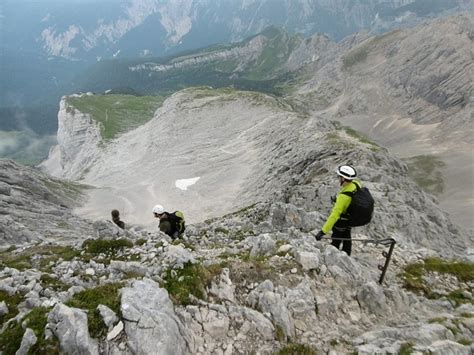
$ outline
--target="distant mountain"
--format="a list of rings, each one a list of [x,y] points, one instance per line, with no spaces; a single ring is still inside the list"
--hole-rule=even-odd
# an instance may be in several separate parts
[[[88,64],[105,59],[116,58],[155,57],[208,46],[212,44],[237,42],[262,31],[270,25],[281,26],[291,33],[300,33],[306,37],[320,31],[336,41],[363,29],[377,33],[400,27],[410,26],[426,18],[474,8],[474,1],[470,0],[384,0],[352,0],[334,1],[320,0],[309,2],[305,0],[213,0],[202,1],[176,0],[165,2],[158,0],[137,0],[103,1],[93,0],[60,2],[49,0],[32,2],[5,0],[0,8],[2,20],[1,41],[2,65],[0,76],[4,91],[0,101],[2,106],[24,105],[33,100],[58,97],[58,90],[64,93],[70,92],[71,75],[79,72]],[[58,59],[71,60],[73,65],[68,65]],[[11,73],[15,73],[14,85],[11,79]]]
[[[193,51],[188,51],[173,56],[157,58],[101,61],[94,65],[77,79],[77,91],[87,91],[100,92],[121,87],[127,87],[141,94],[164,94],[171,93],[186,87],[203,85],[215,87],[233,86],[240,89],[277,93],[282,92],[285,82],[291,79],[294,71],[316,58],[315,52],[324,51],[329,51],[337,45],[323,35],[316,35],[312,38],[305,39],[302,35],[291,35],[279,28],[269,27],[261,33],[243,41],[234,44],[213,46]]]

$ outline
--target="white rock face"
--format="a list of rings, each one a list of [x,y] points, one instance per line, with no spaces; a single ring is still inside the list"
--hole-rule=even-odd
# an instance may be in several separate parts
[[[77,180],[93,160],[98,153],[101,140],[100,128],[99,124],[88,115],[79,111],[67,103],[67,97],[62,97],[60,104],[60,108],[58,114],[58,133],[57,135],[58,145],[51,150],[49,158],[45,162],[40,165],[46,171],[58,177]]]

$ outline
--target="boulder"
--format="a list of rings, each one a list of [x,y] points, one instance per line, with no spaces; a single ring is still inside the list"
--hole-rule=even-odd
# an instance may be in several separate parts
[[[27,328],[23,336],[20,347],[16,352],[15,355],[25,355],[29,353],[29,351],[33,345],[37,343],[37,338],[33,330],[29,328]]]
[[[59,339],[61,351],[70,354],[92,355],[99,354],[97,341],[91,338],[88,331],[87,315],[84,311],[76,308],[72,308],[60,303],[58,303],[49,314],[48,319],[49,328],[53,331],[54,335]]]
[[[158,355],[173,354],[184,354],[186,351],[186,344],[183,334],[183,325],[174,312],[173,305],[166,290],[162,288],[155,282],[149,279],[139,280],[134,282],[132,287],[122,288],[121,309],[124,321],[124,325],[128,340],[128,345],[133,353],[142,354],[154,354]]]

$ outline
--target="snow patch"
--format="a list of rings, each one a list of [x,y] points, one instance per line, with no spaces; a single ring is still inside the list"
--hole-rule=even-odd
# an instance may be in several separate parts
[[[187,190],[188,187],[194,185],[200,178],[201,177],[197,177],[193,178],[176,180],[175,182],[175,186],[180,189],[184,191]]]

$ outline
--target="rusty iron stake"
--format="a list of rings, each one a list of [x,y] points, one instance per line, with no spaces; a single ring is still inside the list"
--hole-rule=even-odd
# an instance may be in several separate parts
[[[396,241],[392,238],[388,238],[379,240],[371,239],[352,239],[351,237],[350,241],[359,241],[368,243],[379,244],[385,246],[390,245],[388,253],[385,251],[382,252],[382,254],[385,258],[385,265],[378,265],[378,269],[383,272],[382,273],[379,279],[379,284],[382,284],[387,270],[389,265],[390,261]],[[346,238],[337,238],[325,237],[321,239],[330,240],[349,240]]]
[[[379,280],[379,284],[382,284],[389,264],[396,241],[392,238],[390,238],[390,247],[388,253],[384,251],[383,253],[382,251],[382,255],[386,258],[384,266],[380,265],[378,267],[380,271],[381,269],[382,273]]]

